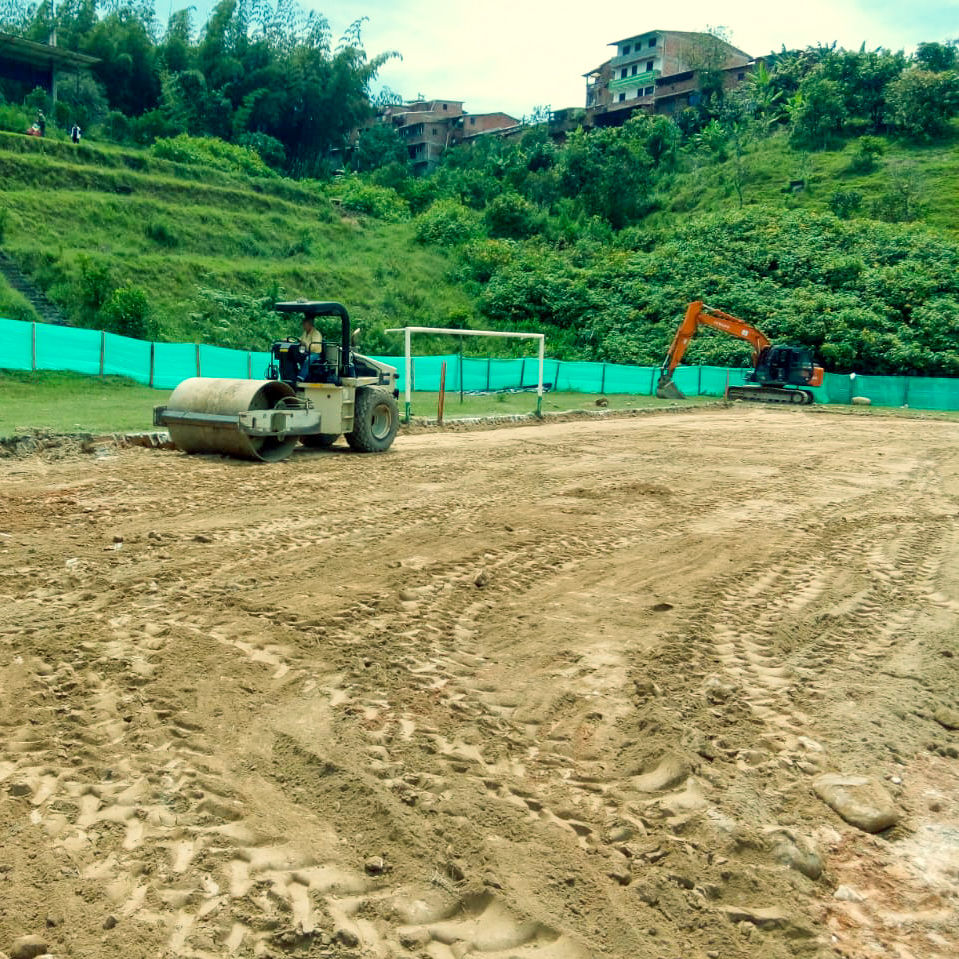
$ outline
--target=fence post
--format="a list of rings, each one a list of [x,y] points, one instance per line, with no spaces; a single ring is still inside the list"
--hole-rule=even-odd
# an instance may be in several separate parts
[[[445,387],[446,371],[447,365],[445,360],[441,364],[438,401],[437,421],[438,425],[442,426],[444,413]]]
[[[702,395],[702,364],[697,367],[698,371],[697,388],[697,395],[700,396]]]
[[[491,390],[491,359],[492,358],[488,357],[487,368],[487,378],[486,391],[488,394]]]
[[[647,395],[651,396],[655,395],[655,388],[656,380],[657,368],[653,367],[654,368],[650,368],[651,378],[649,393]]]
[[[248,379],[252,379],[252,352],[248,350]]]
[[[101,331],[100,354],[100,365],[99,374],[102,378],[105,372],[105,357],[106,335],[106,331]]]
[[[905,383],[902,404],[904,407],[908,406],[908,402],[909,388],[911,377],[907,376],[905,379]]]
[[[31,325],[31,368],[33,372],[37,369],[37,349],[36,324],[34,321]]]
[[[519,387],[521,390],[524,388],[525,374],[525,357],[521,359],[521,367],[519,381]]]
[[[150,342],[150,357],[149,380],[149,385],[152,389],[154,387],[155,371],[155,342]]]
[[[199,377],[201,376],[201,367],[200,348],[200,344],[198,343],[194,346],[196,346],[196,376]]]
[[[553,390],[558,391],[560,373],[561,361],[557,361],[556,366],[556,370],[554,379]]]
[[[605,393],[606,366],[605,361],[602,365],[600,391],[601,395]]]

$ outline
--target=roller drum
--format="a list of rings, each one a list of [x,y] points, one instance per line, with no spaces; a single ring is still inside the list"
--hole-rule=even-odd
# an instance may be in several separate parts
[[[272,410],[282,400],[295,396],[295,391],[285,382],[274,380],[248,380],[221,378],[190,378],[182,382],[171,395],[167,405],[167,410],[203,414],[234,415],[253,410]],[[178,449],[188,453],[219,453],[240,458],[267,461],[278,461],[290,456],[299,437],[286,435],[283,439],[273,436],[251,436],[240,431],[237,423],[190,424],[171,420],[167,425],[172,441]]]

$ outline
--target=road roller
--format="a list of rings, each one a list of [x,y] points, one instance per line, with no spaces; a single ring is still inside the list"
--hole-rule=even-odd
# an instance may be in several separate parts
[[[352,451],[368,453],[384,452],[391,447],[399,425],[397,369],[353,351],[351,324],[347,310],[341,303],[324,301],[277,302],[274,309],[281,314],[299,313],[306,317],[332,316],[341,318],[342,342],[323,340],[320,353],[311,354],[295,339],[280,340],[271,345],[272,360],[263,380],[196,377],[184,380],[172,393],[167,404],[154,409],[154,426],[166,427],[175,446],[186,453],[216,453],[247,459],[274,462],[290,457],[298,443],[311,448],[330,447],[343,435]]]

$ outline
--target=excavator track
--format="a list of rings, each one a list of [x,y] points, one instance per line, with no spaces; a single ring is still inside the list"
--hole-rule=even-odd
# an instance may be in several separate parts
[[[726,399],[731,400],[740,400],[751,402],[798,405],[810,405],[814,403],[814,395],[810,390],[790,389],[768,386],[729,386],[726,391]]]

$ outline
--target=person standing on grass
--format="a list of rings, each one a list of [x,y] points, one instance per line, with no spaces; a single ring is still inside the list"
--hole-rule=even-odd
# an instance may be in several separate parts
[[[38,110],[37,119],[37,125],[40,131],[40,136],[43,137],[45,136],[46,119],[42,110]]]
[[[78,125],[75,123],[72,128],[71,133],[71,139],[74,144],[79,144],[81,137],[81,131]]]

